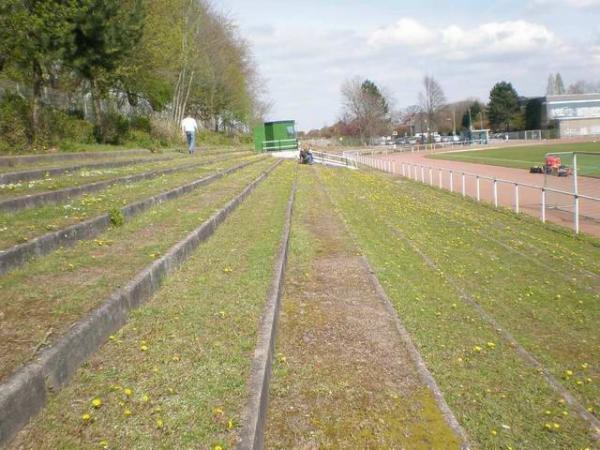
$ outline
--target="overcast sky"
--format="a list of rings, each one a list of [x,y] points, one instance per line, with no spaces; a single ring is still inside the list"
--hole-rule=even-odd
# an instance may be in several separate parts
[[[335,122],[341,113],[340,88],[344,80],[357,76],[370,79],[390,92],[398,109],[416,103],[424,74],[432,75],[441,83],[449,102],[474,97],[487,101],[490,89],[496,81],[510,81],[521,96],[544,95],[549,73],[559,71],[566,85],[581,79],[600,82],[600,0],[532,0],[487,2],[464,0],[450,2],[381,0],[341,0],[291,2],[283,0],[222,0],[214,2],[237,23],[244,38],[248,40],[273,106],[268,118],[272,120],[296,119],[299,131],[318,127]]]

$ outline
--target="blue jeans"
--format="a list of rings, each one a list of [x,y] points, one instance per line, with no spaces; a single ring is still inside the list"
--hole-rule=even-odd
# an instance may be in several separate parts
[[[186,135],[189,153],[191,154],[195,152],[195,134],[194,132],[186,131]]]

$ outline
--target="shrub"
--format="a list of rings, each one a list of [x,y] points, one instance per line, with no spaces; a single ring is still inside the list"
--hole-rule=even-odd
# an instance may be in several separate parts
[[[94,143],[94,128],[92,124],[69,113],[59,110],[45,107],[43,115],[43,126],[47,142],[50,144],[56,144],[61,141],[70,141],[80,143]]]
[[[172,126],[172,123],[164,119],[157,118],[153,118],[150,120],[151,126],[151,135],[154,141],[157,141],[161,146],[165,146],[181,144],[182,140],[181,132],[177,128]]]
[[[110,112],[102,116],[99,124],[94,127],[94,136],[97,142],[106,144],[117,145],[122,144],[125,139],[127,138],[129,129],[129,121],[118,113]]]
[[[137,130],[133,130],[129,132],[128,143],[132,144],[136,147],[154,150],[158,148],[161,145],[153,139],[149,133],[143,131]]]
[[[110,221],[113,226],[118,227],[122,226],[125,222],[125,218],[121,209],[117,207],[114,207],[109,210],[109,215]]]
[[[0,152],[12,153],[21,151],[27,148],[31,137],[30,132],[30,109],[27,100],[15,94],[6,94],[0,101]]]
[[[135,116],[130,119],[130,124],[131,128],[137,130],[145,132],[150,134],[152,130],[152,126],[150,118],[143,116]]]

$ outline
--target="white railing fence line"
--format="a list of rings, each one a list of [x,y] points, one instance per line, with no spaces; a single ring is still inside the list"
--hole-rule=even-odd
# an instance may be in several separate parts
[[[547,193],[550,192],[567,196],[572,199],[574,232],[580,233],[580,220],[581,216],[580,203],[582,199],[596,203],[600,208],[600,198],[567,191],[508,180],[468,172],[404,162],[393,162],[375,158],[361,154],[345,154],[344,157],[356,166],[362,165],[386,172],[396,174],[434,187],[434,172],[438,171],[438,188],[454,192],[455,186],[459,182],[460,191],[463,197],[474,197],[467,193],[466,185],[469,178],[475,180],[475,198],[478,202],[482,202],[481,187],[482,180],[491,182],[492,194],[491,203],[497,208],[499,204],[499,186],[512,186],[512,208],[515,213],[521,213],[524,205],[521,200],[522,189],[534,190],[540,192],[540,220],[545,223],[547,219],[546,210],[548,208]],[[460,174],[459,181],[455,182],[454,173]],[[444,183],[444,174],[447,174],[448,184]],[[428,181],[424,174],[429,172]]]
[[[312,151],[313,157],[315,161],[323,164],[330,165],[341,166],[353,168],[358,168],[357,162],[355,159],[342,155],[316,151]]]

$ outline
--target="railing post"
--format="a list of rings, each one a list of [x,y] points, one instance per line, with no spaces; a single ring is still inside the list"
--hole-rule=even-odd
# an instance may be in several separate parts
[[[481,198],[480,195],[480,180],[479,176],[476,176],[476,197],[478,202],[479,202]]]
[[[578,195],[574,195],[575,204],[574,217],[575,233],[579,235],[580,230],[579,215],[579,197]]]
[[[519,203],[519,186],[516,182],[515,184],[515,189],[514,193],[515,201],[515,212],[518,214],[520,212]]]
[[[450,192],[454,192],[453,187],[453,172],[451,169],[450,174]]]
[[[546,192],[544,188],[542,188],[541,191],[541,219],[544,224],[546,221]]]
[[[466,195],[465,177],[464,171],[462,174],[462,196],[465,197]]]
[[[406,176],[405,171],[405,164],[403,163],[401,164],[402,170],[402,176],[404,177]]]
[[[426,183],[425,182],[424,168],[422,165],[421,167],[421,179],[422,183]]]
[[[442,171],[440,167],[438,170],[439,188],[442,189],[443,187],[443,182]]]
[[[429,167],[429,175],[430,185],[433,186],[433,171],[431,167]]]
[[[493,182],[493,195],[494,207],[498,208],[498,194],[497,181],[494,177]]]

